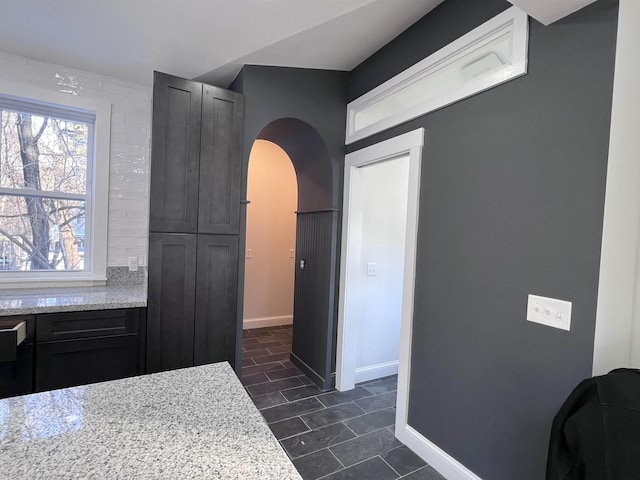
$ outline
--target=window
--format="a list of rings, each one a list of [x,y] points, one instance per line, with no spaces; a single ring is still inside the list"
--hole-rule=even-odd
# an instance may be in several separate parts
[[[98,102],[97,108],[79,108],[78,105],[97,106],[93,102],[74,98],[67,105],[0,94],[0,282],[20,284],[53,281],[104,281],[106,265],[106,234],[108,179],[108,161],[97,162],[96,156],[101,150],[108,158],[109,128],[98,134],[98,125],[109,125],[110,105]],[[46,92],[50,98],[57,93]]]
[[[88,232],[85,226],[90,217],[90,200],[87,187],[88,170],[93,162],[92,144],[95,115],[67,111],[57,108],[45,108],[24,102],[0,99],[0,270],[11,271],[46,270],[85,270],[85,256],[89,255],[86,239]]]
[[[349,144],[476,94],[525,74],[527,70],[528,20],[527,14],[516,7],[512,7],[485,23],[350,103],[347,107],[347,120],[346,143]]]

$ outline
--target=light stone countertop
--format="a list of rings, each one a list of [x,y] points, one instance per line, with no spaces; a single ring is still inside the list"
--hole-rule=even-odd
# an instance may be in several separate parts
[[[8,289],[0,290],[0,316],[94,310],[147,307],[146,285],[128,285],[123,286],[72,287],[21,289]]]
[[[140,479],[302,480],[230,367],[226,362],[41,393],[0,400],[0,478],[9,480],[66,479]]]

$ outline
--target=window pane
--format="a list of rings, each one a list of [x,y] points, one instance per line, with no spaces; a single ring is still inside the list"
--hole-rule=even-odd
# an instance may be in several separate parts
[[[85,205],[85,201],[78,201],[3,195],[0,195],[0,270],[84,270]]]
[[[87,163],[89,132],[89,127],[86,123],[69,121],[56,118],[39,116],[5,109],[1,110],[0,151],[0,187],[9,188],[29,188],[39,190],[81,194],[86,194]]]

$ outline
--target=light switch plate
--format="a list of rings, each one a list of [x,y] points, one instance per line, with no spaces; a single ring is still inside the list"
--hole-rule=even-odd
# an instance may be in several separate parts
[[[572,303],[566,301],[533,295],[529,295],[527,307],[527,320],[536,323],[568,331],[570,331]]]
[[[253,257],[252,249],[247,249],[246,252],[246,258],[248,259],[252,259]]]
[[[367,276],[376,276],[377,274],[377,270],[378,264],[376,263],[367,263]]]
[[[128,257],[128,268],[130,272],[133,272],[138,270],[139,263],[138,258],[139,257],[133,256],[132,257]]]

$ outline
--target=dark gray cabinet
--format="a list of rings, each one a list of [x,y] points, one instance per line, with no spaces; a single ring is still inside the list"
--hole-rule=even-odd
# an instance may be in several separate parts
[[[238,239],[234,236],[212,235],[198,235],[198,239],[195,326],[194,364],[198,365],[232,359],[235,352],[235,331],[237,303]]]
[[[196,235],[151,233],[149,237],[148,321],[147,369],[149,373],[185,367],[193,365],[194,320],[196,285],[196,264],[197,240]]]
[[[243,100],[238,93],[210,86],[204,84],[203,90],[201,144],[200,153],[200,167],[198,233],[239,235],[241,163]]]
[[[36,322],[35,363],[35,391],[43,391],[117,379],[145,373],[145,308],[111,310],[61,313],[37,315]]]
[[[33,344],[35,320],[35,316],[13,316],[0,318],[0,355],[9,351],[11,355],[3,356],[0,360],[0,398],[31,393],[33,389]],[[16,340],[9,332],[15,325],[22,322],[26,322],[26,339],[17,347]]]
[[[147,359],[147,370],[153,372],[225,360],[234,364],[237,290],[240,203],[242,160],[241,156],[243,97],[238,93],[156,72],[153,99],[151,183]]]
[[[166,75],[155,75],[153,98],[154,113],[152,123],[152,161],[150,203],[150,230],[156,232],[174,232],[193,233],[197,232],[198,214],[198,200],[202,86],[193,82]]]

